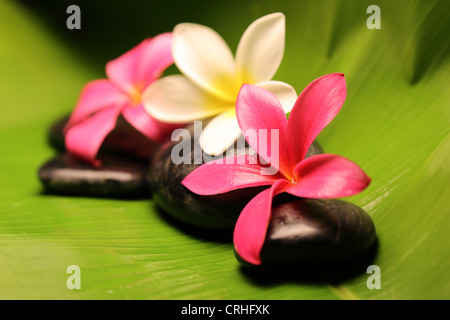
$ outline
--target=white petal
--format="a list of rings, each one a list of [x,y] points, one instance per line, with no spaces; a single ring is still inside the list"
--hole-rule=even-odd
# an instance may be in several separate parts
[[[142,97],[143,106],[150,115],[158,120],[169,123],[184,123],[196,120],[203,119],[219,114],[229,107],[229,103],[219,99],[217,97],[207,93],[187,78],[181,75],[172,75],[161,78],[151,85],[143,92]]]
[[[212,155],[221,155],[231,146],[232,146],[241,133],[241,130],[238,124],[234,107],[230,107],[229,109],[211,120],[202,131],[199,142],[202,149],[205,153]]]
[[[274,13],[262,17],[252,23],[247,29],[243,35],[239,43],[236,54],[236,69],[241,78],[242,82],[252,84],[258,82],[270,80],[275,74],[282,60],[284,54],[285,40],[285,16],[281,13]]]
[[[286,114],[291,111],[298,97],[298,96],[294,88],[288,84],[280,81],[268,81],[256,83],[256,86],[261,87],[268,90],[274,94],[280,102]]]
[[[178,25],[174,28],[173,35],[172,50],[175,63],[180,71],[187,77],[206,90],[223,98],[231,101],[235,99],[239,88],[235,88],[236,84],[235,64],[233,55],[226,43],[220,35],[210,28],[202,25],[190,23],[183,23]]]

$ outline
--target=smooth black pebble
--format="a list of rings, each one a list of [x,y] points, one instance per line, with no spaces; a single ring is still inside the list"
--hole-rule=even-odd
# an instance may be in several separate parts
[[[148,186],[146,180],[146,174],[148,170],[148,166],[147,162],[141,162],[111,155],[102,157],[102,165],[98,167],[94,167],[89,164],[80,161],[67,154],[61,154],[48,161],[41,166],[38,173],[39,177],[47,192],[53,194],[58,194],[82,196],[103,197],[133,198],[142,197],[148,197]]]
[[[233,230],[237,219],[240,213],[247,203],[256,195],[267,187],[263,187],[245,188],[221,194],[206,196],[197,195],[186,188],[181,182],[186,176],[200,166],[200,164],[194,164],[195,151],[201,150],[198,142],[198,138],[194,134],[194,127],[192,125],[185,128],[189,130],[191,139],[190,158],[190,163],[174,164],[171,157],[172,150],[180,142],[176,141],[164,145],[154,158],[149,172],[148,179],[154,203],[170,216],[181,222],[191,226],[208,229],[228,231]],[[239,150],[236,145],[227,150],[226,156],[231,156],[244,153],[254,154],[254,151],[247,145]],[[311,156],[315,154],[322,153],[322,149],[315,141],[308,152],[307,156]],[[203,157],[203,162],[212,160],[210,157]],[[216,183],[214,180],[210,183]]]
[[[356,257],[366,252],[373,247],[376,241],[376,229],[371,217],[361,208],[347,201],[335,199],[299,199],[294,201],[289,201],[272,207],[272,215],[265,242],[261,251],[262,266],[293,265],[303,266],[337,262]],[[235,251],[237,259],[245,265],[249,265],[239,257]]]
[[[105,139],[99,151],[98,157],[103,163],[98,167],[94,167],[66,154],[63,130],[69,118],[65,115],[51,125],[48,135],[48,142],[59,154],[42,165],[39,171],[39,177],[47,193],[81,196],[103,197],[138,198],[148,197],[148,186],[146,178],[150,161],[161,145],[150,140],[139,132],[120,116],[118,119],[115,128]]]

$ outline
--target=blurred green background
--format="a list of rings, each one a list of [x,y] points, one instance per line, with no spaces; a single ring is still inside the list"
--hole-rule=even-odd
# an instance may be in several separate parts
[[[0,140],[0,298],[7,299],[450,299],[450,220],[450,89],[450,2],[402,0],[394,1],[334,0],[306,1],[141,1],[131,0],[119,2],[101,1],[20,1],[2,0],[0,4],[0,95],[1,99]],[[379,247],[373,262],[381,269],[381,289],[368,290],[365,270],[348,277],[340,277],[334,269],[324,270],[323,282],[308,278],[308,274],[281,277],[275,273],[255,274],[241,270],[234,256],[231,241],[199,236],[169,222],[160,215],[150,199],[132,201],[53,196],[44,194],[36,173],[41,164],[56,153],[47,143],[48,128],[55,120],[71,111],[84,84],[92,79],[104,77],[104,64],[148,37],[170,30],[179,22],[193,22],[208,25],[220,33],[234,51],[243,32],[250,23],[261,16],[276,11],[286,14],[287,30],[285,57],[275,79],[290,83],[300,92],[309,82],[326,73],[344,72],[348,87],[348,95],[342,111],[318,138],[326,152],[341,154],[358,163],[372,178],[372,185],[362,193],[347,200],[363,207],[372,217],[377,228]],[[66,7],[76,3],[81,9],[81,30],[68,30]],[[81,290],[68,290],[66,268],[77,264],[81,269]],[[374,4],[381,8],[381,29],[369,30],[366,25],[368,6]]]

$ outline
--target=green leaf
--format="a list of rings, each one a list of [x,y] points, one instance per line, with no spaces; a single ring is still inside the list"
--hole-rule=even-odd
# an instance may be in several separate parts
[[[239,1],[192,3],[178,0],[169,6],[149,4],[143,9],[134,1],[120,4],[81,2],[82,29],[68,31],[65,25],[65,4],[56,6],[52,1],[36,10],[13,1],[0,1],[0,82],[2,89],[2,116],[0,120],[0,271],[0,298],[7,299],[447,299],[450,295],[449,259],[450,139],[450,36],[450,3],[446,1],[314,1]],[[103,76],[104,64],[147,36],[169,30],[179,22],[195,22],[208,25],[220,32],[234,50],[244,29],[256,18],[274,11],[286,13],[287,31],[285,58],[275,78],[290,83],[300,92],[312,80],[326,73],[344,72],[348,87],[348,95],[342,111],[318,138],[325,151],[342,155],[358,163],[372,178],[372,185],[362,193],[347,200],[363,207],[375,221],[379,242],[376,258],[371,262],[381,268],[381,289],[368,289],[366,282],[369,276],[364,271],[340,281],[321,282],[277,277],[269,274],[267,280],[243,271],[234,257],[231,241],[213,239],[193,233],[167,220],[150,200],[131,201],[52,196],[44,194],[37,176],[38,167],[55,153],[45,142],[49,124],[71,110],[83,85],[88,81]],[[381,29],[368,29],[366,8],[374,3],[381,8]],[[81,289],[69,290],[66,285],[69,265],[79,265],[81,272]]]

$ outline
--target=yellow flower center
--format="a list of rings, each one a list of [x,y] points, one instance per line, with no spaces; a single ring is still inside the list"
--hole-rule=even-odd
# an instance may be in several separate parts
[[[142,95],[143,89],[142,91],[142,86],[139,82],[138,84],[133,85],[128,92],[128,95],[131,101],[132,106],[136,106],[140,104],[142,100]]]

